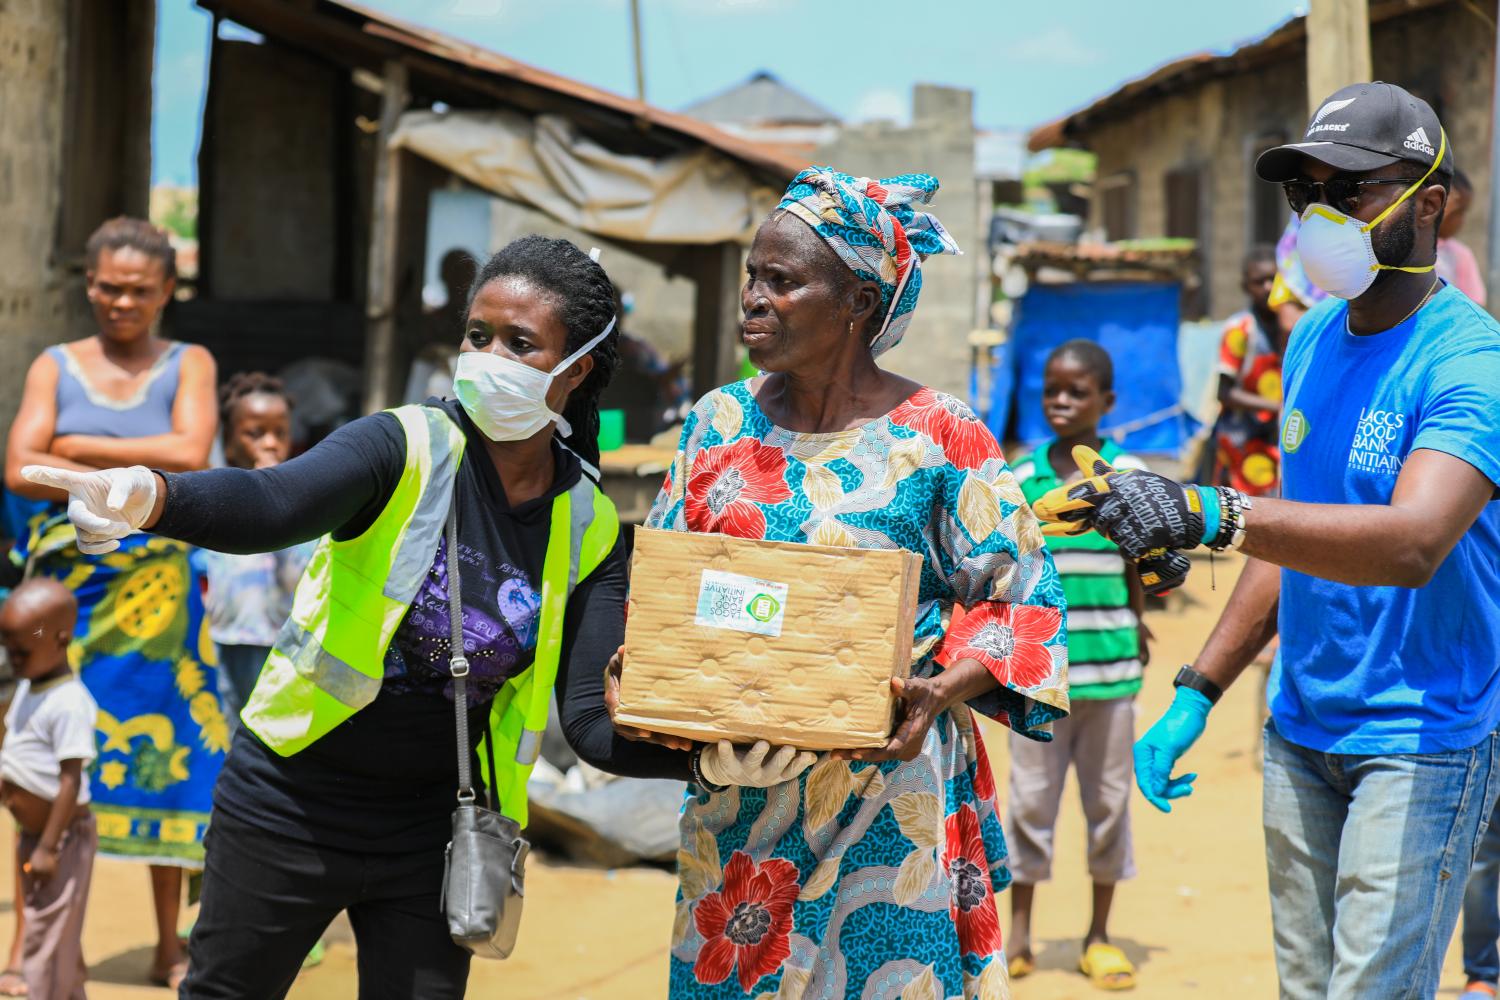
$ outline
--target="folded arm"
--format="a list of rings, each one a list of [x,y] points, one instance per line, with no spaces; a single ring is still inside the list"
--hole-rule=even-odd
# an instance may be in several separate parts
[[[105,468],[141,464],[176,472],[206,468],[218,424],[216,396],[216,365],[210,353],[199,345],[190,345],[184,349],[179,374],[179,382],[172,414],[172,431],[165,434],[133,438],[119,438],[90,435],[66,435],[52,440],[49,451],[55,457],[92,468]]]
[[[54,454],[51,450],[56,420],[56,393],[59,374],[57,365],[49,355],[43,353],[32,363],[27,375],[19,408],[9,433],[5,466],[5,487],[11,492],[29,499],[66,503],[67,494],[61,490],[32,483],[20,477],[20,469],[30,465],[47,465],[80,472],[95,471],[95,467]]]

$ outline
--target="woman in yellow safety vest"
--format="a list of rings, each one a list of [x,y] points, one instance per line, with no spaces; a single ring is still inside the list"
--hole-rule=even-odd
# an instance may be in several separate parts
[[[614,509],[586,473],[584,461],[597,462],[598,398],[617,364],[614,287],[601,267],[567,241],[530,236],[508,245],[485,264],[471,287],[453,400],[436,400],[362,418],[336,431],[307,454],[272,469],[166,474],[137,467],[82,474],[34,467],[27,477],[68,490],[81,549],[106,552],[132,530],[143,529],[226,552],[268,551],[323,537],[296,594],[294,608],[251,696],[216,790],[200,915],[193,932],[184,998],[284,996],[306,954],[339,910],[347,910],[356,937],[362,998],[461,997],[470,955],[449,939],[439,897],[457,779],[447,582],[450,559],[459,559],[471,733],[491,732],[495,763],[491,783],[504,813],[525,824],[525,784],[536,755],[554,679],[565,732],[583,760],[619,773],[689,776],[688,755],[617,738],[603,704],[604,669],[623,634],[626,567]],[[458,552],[448,552],[444,534],[450,503],[457,504]]]

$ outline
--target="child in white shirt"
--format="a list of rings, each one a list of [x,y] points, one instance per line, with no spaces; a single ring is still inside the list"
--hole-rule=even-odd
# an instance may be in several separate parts
[[[22,967],[30,996],[60,1000],[82,1000],[87,971],[82,955],[81,936],[97,842],[97,829],[88,805],[90,793],[86,769],[96,756],[97,705],[70,668],[67,656],[78,609],[73,595],[57,581],[36,578],[15,589],[0,609],[0,637],[19,683],[5,720],[6,736],[0,751],[0,801],[11,811],[20,833],[17,850],[23,873],[24,953]]]

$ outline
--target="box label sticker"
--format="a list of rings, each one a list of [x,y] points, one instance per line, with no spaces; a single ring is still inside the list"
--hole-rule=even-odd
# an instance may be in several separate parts
[[[787,584],[765,581],[730,573],[707,569],[702,574],[695,621],[696,625],[775,637],[780,636],[782,632],[788,588]]]

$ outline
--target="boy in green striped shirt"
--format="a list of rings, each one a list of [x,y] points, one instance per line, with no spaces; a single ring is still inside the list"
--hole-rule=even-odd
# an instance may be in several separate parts
[[[1093,885],[1092,918],[1078,968],[1100,989],[1119,990],[1135,986],[1135,970],[1124,954],[1108,941],[1107,924],[1116,882],[1135,875],[1128,812],[1134,732],[1134,697],[1140,688],[1150,634],[1141,618],[1145,596],[1135,569],[1109,540],[1093,533],[1046,538],[1066,595],[1071,715],[1055,724],[1051,744],[1011,738],[1011,794],[1005,832],[1010,848],[1012,927],[1007,944],[1012,979],[1023,977],[1035,968],[1029,938],[1035,884],[1050,878],[1054,828],[1067,771],[1075,767],[1088,828],[1088,862]],[[1081,477],[1070,453],[1078,443],[1093,447],[1116,468],[1142,468],[1144,464],[1098,434],[1099,423],[1115,402],[1110,354],[1091,340],[1072,340],[1058,347],[1049,357],[1044,374],[1043,406],[1055,439],[1013,463],[1014,472],[1029,503],[1067,481]]]

